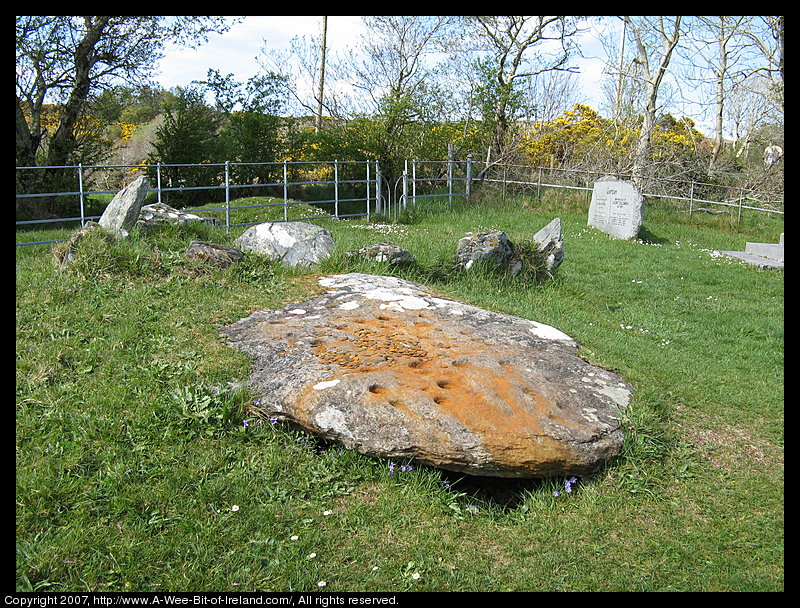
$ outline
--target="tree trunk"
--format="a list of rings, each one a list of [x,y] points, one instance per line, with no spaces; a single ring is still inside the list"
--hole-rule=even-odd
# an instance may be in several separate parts
[[[54,166],[67,164],[71,153],[76,147],[75,129],[90,89],[91,79],[91,69],[98,60],[94,49],[111,17],[104,16],[92,21],[90,17],[86,17],[87,30],[85,36],[79,43],[75,52],[75,84],[66,103],[63,108],[63,112],[59,125],[48,146],[48,157],[47,164]]]
[[[317,97],[317,112],[315,128],[318,133],[321,130],[322,126],[323,98],[325,73],[326,53],[327,18],[328,17],[323,15],[322,22],[321,56],[320,60],[319,75]]]
[[[662,21],[659,22],[659,33],[661,41],[662,53],[655,72],[651,73],[648,61],[648,54],[640,32],[629,16],[624,18],[628,24],[635,38],[639,60],[645,71],[646,89],[647,93],[643,124],[635,148],[632,171],[632,179],[641,193],[645,187],[645,171],[648,161],[651,138],[656,119],[657,103],[658,92],[673,52],[678,42],[681,17],[677,15],[671,36],[667,35]]]

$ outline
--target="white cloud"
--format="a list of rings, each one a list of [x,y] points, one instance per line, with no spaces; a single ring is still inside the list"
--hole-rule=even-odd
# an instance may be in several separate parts
[[[209,69],[215,69],[224,75],[232,73],[236,81],[243,82],[261,70],[255,58],[261,54],[263,48],[284,50],[289,48],[291,39],[296,36],[320,36],[322,16],[248,16],[223,35],[210,35],[208,42],[196,49],[185,49],[170,44],[165,47],[165,56],[160,62],[156,79],[163,88],[188,85],[194,80],[204,80]],[[361,18],[356,16],[329,16],[326,41],[330,50],[343,50],[348,46],[354,45],[362,29]]]

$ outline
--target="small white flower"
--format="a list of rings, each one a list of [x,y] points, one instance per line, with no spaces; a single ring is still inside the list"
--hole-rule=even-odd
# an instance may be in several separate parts
[[[292,535],[290,538],[291,541],[295,541],[299,539],[299,536],[297,535]]]
[[[319,581],[317,584],[318,587],[324,587],[328,584],[324,581]]]
[[[231,510],[233,512],[237,512],[239,510],[239,506],[237,505],[232,505]]]
[[[307,554],[307,559],[314,559],[317,555],[317,554],[313,552],[308,555]]]
[[[323,516],[328,516],[332,514],[334,512],[330,510],[323,511]]]
[[[411,577],[413,580],[419,580],[421,576],[419,572],[416,572],[412,574]]]

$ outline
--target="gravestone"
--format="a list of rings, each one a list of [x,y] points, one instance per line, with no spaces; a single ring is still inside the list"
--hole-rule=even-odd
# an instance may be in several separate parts
[[[743,261],[762,269],[784,269],[784,234],[781,233],[778,244],[768,243],[764,243],[746,242],[745,252],[733,251],[714,251],[730,258],[735,258]]]
[[[534,235],[533,240],[536,243],[537,251],[542,253],[546,256],[545,269],[549,272],[553,271],[562,263],[564,256],[564,242],[560,219],[557,217]]]
[[[637,237],[643,218],[643,198],[634,184],[628,181],[620,180],[613,176],[604,176],[595,182],[588,217],[588,225],[599,229],[613,237],[626,240]]]

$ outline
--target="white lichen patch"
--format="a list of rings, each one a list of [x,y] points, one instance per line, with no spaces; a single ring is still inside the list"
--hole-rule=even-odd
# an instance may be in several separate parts
[[[572,338],[554,327],[548,325],[530,321],[532,327],[530,330],[533,334],[542,339],[553,340],[574,341]]]
[[[330,432],[352,438],[353,436],[348,427],[347,421],[344,413],[339,410],[331,408],[327,408],[316,412],[314,416],[314,423],[326,432]]]
[[[625,388],[617,386],[606,386],[597,391],[600,393],[612,399],[615,403],[624,408],[628,406],[630,399],[630,391]]]
[[[333,380],[320,382],[311,387],[316,390],[323,390],[327,388],[330,388],[337,385],[340,381],[340,379],[335,379]]]

